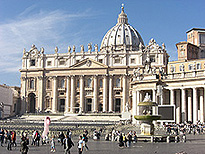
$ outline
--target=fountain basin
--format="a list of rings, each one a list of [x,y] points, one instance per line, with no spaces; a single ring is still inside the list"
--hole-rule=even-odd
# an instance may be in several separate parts
[[[133,117],[137,120],[144,120],[142,121],[146,120],[148,121],[159,120],[161,117],[161,115],[136,115]]]

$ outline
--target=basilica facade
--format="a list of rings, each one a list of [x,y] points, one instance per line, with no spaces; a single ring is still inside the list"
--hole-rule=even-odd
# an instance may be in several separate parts
[[[27,52],[25,48],[23,51],[21,74],[21,83],[22,113],[48,112],[70,114],[76,113],[80,114],[85,113],[123,113],[128,110],[134,115],[139,114],[138,104],[144,97],[147,92],[153,101],[160,105],[174,105],[176,110],[175,115],[175,121],[179,123],[184,120],[188,120],[196,122],[198,120],[204,121],[204,90],[205,60],[200,59],[200,47],[189,42],[181,42],[177,44],[178,52],[180,56],[178,61],[169,62],[169,57],[164,43],[160,45],[152,38],[146,46],[143,40],[139,33],[134,27],[129,24],[127,15],[122,5],[121,12],[118,16],[117,22],[104,36],[99,49],[97,44],[93,45],[90,42],[87,47],[82,45],[79,47],[69,47],[65,53],[58,53],[58,46],[54,49],[53,54],[45,54],[43,47],[39,49],[34,45]],[[152,114],[157,114],[157,109],[153,108]],[[192,69],[188,68],[192,65]]]

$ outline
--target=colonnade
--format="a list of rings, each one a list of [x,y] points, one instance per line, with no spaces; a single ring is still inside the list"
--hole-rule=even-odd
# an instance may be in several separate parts
[[[151,92],[152,97],[152,101],[156,102],[160,105],[174,105],[175,107],[175,122],[178,123],[186,121],[190,121],[194,123],[195,125],[198,121],[203,122],[204,122],[204,100],[205,92],[204,87],[191,87],[175,88],[169,87],[169,88],[162,90],[162,99],[163,98],[160,102],[160,97],[157,91],[158,90],[153,89],[141,90],[134,90],[132,93],[133,98],[132,105],[132,114],[135,115],[139,115],[139,108],[138,106],[139,102],[143,101],[142,94],[142,93],[147,91]],[[169,97],[167,97],[163,96],[165,92],[169,92]],[[153,107],[153,114],[157,114],[157,110]],[[166,104],[163,103],[166,102]]]
[[[98,111],[99,99],[99,79],[102,78],[103,80],[103,87],[102,96],[103,94],[102,103],[102,112],[114,112],[114,96],[115,98],[114,89],[114,84],[113,79],[114,81],[114,75],[105,75],[101,76],[99,75],[95,75],[93,76],[89,76],[92,78],[93,82],[92,86],[90,87],[88,91],[92,91],[92,96],[90,96],[92,99],[92,111],[90,112],[96,112]],[[67,76],[66,79],[66,84],[65,88],[66,92],[65,107],[65,113],[73,113],[75,112],[76,98],[76,90],[77,86],[76,83],[76,79],[79,78],[79,103],[79,111],[80,113],[85,112],[86,99],[86,90],[85,81],[86,76],[82,75],[81,76],[77,76],[73,75],[74,76]],[[124,112],[125,110],[125,106],[128,100],[126,99],[128,99],[127,95],[129,86],[127,86],[127,79],[128,79],[126,75],[124,75],[122,79],[122,86],[119,88],[122,88],[121,111]],[[55,114],[57,112],[58,94],[58,86],[57,77],[53,77],[53,95],[52,110]]]

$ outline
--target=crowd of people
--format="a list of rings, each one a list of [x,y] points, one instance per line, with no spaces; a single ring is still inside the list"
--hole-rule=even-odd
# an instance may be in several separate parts
[[[88,144],[88,139],[89,137],[93,139],[95,142],[95,140],[99,140],[102,135],[103,130],[101,129],[98,131],[94,129],[91,133],[93,134],[89,136],[88,131],[86,130],[80,135],[77,143],[75,144],[72,139],[72,132],[69,128],[66,133],[63,132],[59,132],[58,135],[52,134],[48,135],[51,137],[45,136],[43,137],[38,130],[33,130],[30,140],[32,142],[29,142],[29,138],[28,133],[24,132],[23,131],[21,135],[20,146],[20,152],[23,154],[27,154],[29,150],[29,145],[36,146],[38,147],[40,144],[44,145],[48,145],[48,143],[51,147],[51,152],[56,152],[56,142],[58,142],[61,146],[64,151],[65,154],[70,154],[70,151],[73,146],[76,145],[78,150],[78,153],[81,154],[83,153],[83,150],[89,150]],[[174,142],[180,142],[178,141],[186,142],[186,135],[189,134],[203,134],[204,132],[205,125],[201,123],[194,124],[188,123],[184,123],[180,124],[167,124],[163,125],[164,129],[168,135],[168,137],[172,135],[176,137]],[[132,146],[130,145],[138,141],[137,133],[134,131],[130,131],[126,133],[121,132],[116,130],[113,128],[111,132],[107,133],[105,136],[105,140],[108,141],[115,141],[119,143],[119,147],[123,148]],[[0,138],[1,146],[6,146],[7,150],[12,150],[12,147],[16,147],[17,146],[16,139],[16,132],[14,131],[10,131],[1,129],[0,132]]]
[[[58,141],[64,150],[64,153],[66,154],[70,154],[70,152],[71,148],[75,145],[73,141],[72,140],[72,133],[70,129],[68,129],[66,133],[61,132],[57,135],[52,134],[51,138],[49,140],[48,136],[42,137],[39,132],[38,130],[33,130],[32,134],[31,135],[31,139],[29,139],[29,137],[27,132],[22,132],[21,136],[20,145],[20,152],[23,154],[27,154],[29,150],[29,145],[34,146],[39,146],[40,144],[40,140],[42,145],[49,144],[50,144],[51,148],[51,152],[56,152],[56,141]],[[16,139],[16,132],[14,131],[9,131],[2,129],[0,131],[0,142],[2,147],[6,145],[7,146],[7,150],[12,150],[13,145],[14,146],[16,147],[17,146]],[[79,139],[77,144],[78,152],[80,154],[82,154],[83,150],[83,149],[88,150],[89,150],[89,148],[87,144],[88,140],[88,131],[86,130],[84,130],[83,134],[79,136]],[[29,140],[32,142],[30,144]]]

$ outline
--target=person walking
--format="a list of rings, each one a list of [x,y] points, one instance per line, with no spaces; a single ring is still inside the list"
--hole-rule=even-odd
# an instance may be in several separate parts
[[[55,144],[55,136],[53,134],[51,141],[51,152],[55,152],[56,151]]]
[[[84,147],[86,148],[86,151],[89,150],[89,147],[87,146],[88,138],[84,133],[83,135],[83,139],[82,137]]]
[[[11,135],[12,137],[12,132],[10,131],[7,136],[8,139],[7,150],[12,150],[11,147],[12,142]]]
[[[78,153],[81,154],[82,154],[83,150],[83,143],[82,136],[79,136],[78,147]]]
[[[3,146],[4,139],[5,135],[4,137],[5,133],[3,129],[1,129],[0,134],[1,147],[2,146]]]
[[[12,142],[13,146],[17,147],[15,146],[17,146],[16,141],[16,132],[14,131],[12,135]]]
[[[65,135],[65,139],[63,141],[64,148],[65,152],[65,154],[70,154],[70,150],[73,145],[74,147],[74,144],[71,139],[71,137],[70,139],[68,135]]]
[[[26,137],[23,136],[21,139],[20,146],[21,144],[21,146],[20,150],[21,154],[27,154],[28,152],[29,147],[28,149],[28,143]]]

